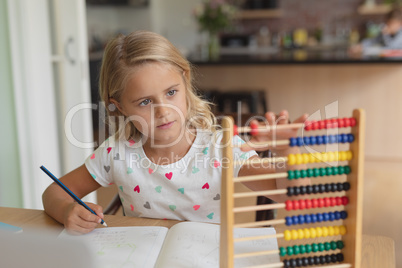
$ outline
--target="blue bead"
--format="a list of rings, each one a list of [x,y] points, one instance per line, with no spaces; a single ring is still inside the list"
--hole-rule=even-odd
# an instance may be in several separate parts
[[[328,142],[328,137],[324,135],[322,136],[323,142],[323,144],[327,144]]]
[[[310,215],[311,221],[311,223],[313,223],[317,222],[317,215],[316,214],[312,214]]]
[[[302,137],[297,137],[297,145],[299,146],[303,146],[303,141]]]
[[[319,145],[323,144],[323,141],[322,136],[316,136],[317,145]]]
[[[347,212],[346,211],[342,211],[340,212],[341,216],[342,219],[346,219],[347,217]]]
[[[321,214],[323,214],[324,221],[328,221],[329,220],[329,216],[328,213],[325,212]]]
[[[333,135],[329,135],[328,137],[329,139],[329,143],[332,144],[337,142],[337,136]]]
[[[310,138],[306,136],[306,137],[303,138],[303,141],[305,145],[310,145]]]
[[[338,143],[343,143],[344,142],[343,139],[342,134],[337,134],[337,137]]]
[[[305,220],[304,215],[299,215],[299,224],[304,224],[305,222]]]
[[[311,216],[307,214],[307,215],[304,216],[305,222],[307,224],[311,223]]]
[[[289,146],[292,147],[293,147],[297,145],[296,138],[292,137],[289,139],[290,144],[289,142]]]
[[[284,223],[288,226],[291,226],[293,223],[292,218],[288,216],[286,216],[285,219],[286,222]]]
[[[348,136],[348,142],[351,143],[354,141],[354,136],[355,135],[351,134],[346,135]]]
[[[348,140],[347,134],[340,134],[340,135],[342,138],[342,143],[346,143]]]
[[[327,213],[329,214],[329,221],[334,221],[335,219],[334,213],[332,212]]]
[[[299,220],[297,216],[292,216],[292,220],[294,225],[295,225],[299,224]]]
[[[316,137],[314,136],[310,136],[310,143],[311,145],[315,145],[316,143]]]
[[[341,213],[339,211],[335,211],[334,214],[336,220],[339,220],[341,217]]]
[[[324,219],[322,214],[320,213],[315,214],[317,215],[317,222],[322,222]]]

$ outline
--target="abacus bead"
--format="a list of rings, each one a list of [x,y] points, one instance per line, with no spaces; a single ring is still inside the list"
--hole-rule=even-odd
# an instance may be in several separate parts
[[[313,189],[313,192],[314,194],[319,193],[319,186],[317,185],[312,185]]]
[[[320,174],[320,176],[326,176],[326,169],[322,167],[319,168]]]
[[[337,243],[336,241],[331,241],[330,244],[332,250],[336,250],[338,248]]]
[[[293,247],[293,251],[294,255],[296,255],[300,254],[300,250],[298,245],[294,245]]]
[[[316,227],[317,237],[322,237],[322,228],[320,227]]]
[[[310,154],[304,153],[303,155],[302,153],[303,160],[303,164],[310,163],[314,163],[315,161],[315,159],[312,154]]]
[[[342,253],[339,253],[335,256],[337,256],[337,261],[339,262],[343,262],[344,261],[344,257]]]
[[[332,192],[332,185],[330,184],[325,184],[325,192]]]
[[[316,121],[312,121],[312,129],[315,130],[319,129],[319,123]]]
[[[325,242],[324,245],[325,250],[327,251],[331,250],[331,244],[329,242]]]
[[[291,217],[294,225],[295,225],[299,224],[299,220],[298,216],[295,215]]]
[[[338,206],[342,205],[342,198],[340,197],[335,197],[336,203],[337,207]]]
[[[309,228],[310,234],[310,238],[316,238],[317,237],[317,233],[315,228]]]
[[[304,257],[302,259],[302,267],[308,266],[309,264],[308,258]]]
[[[298,215],[299,224],[304,224],[305,222],[305,220],[304,215]]]
[[[294,179],[294,174],[293,170],[288,170],[288,179],[290,180]]]
[[[322,228],[322,235],[323,237],[327,237],[329,232],[328,229],[328,227],[324,226]]]
[[[338,126],[338,128],[343,128],[344,126],[344,120],[342,118],[338,118],[337,120]]]
[[[333,212],[328,212],[329,220],[330,221],[334,221],[335,220],[335,216]]]
[[[297,267],[302,267],[303,265],[302,259],[301,258],[297,258],[295,259]]]
[[[294,171],[295,179],[299,179],[301,177],[300,170],[296,170]]]
[[[337,220],[341,219],[341,213],[338,211],[336,211],[334,212],[335,220]]]
[[[306,252],[306,246],[302,244],[303,245],[299,245],[299,250],[300,254],[305,254]]]
[[[345,211],[341,211],[340,214],[340,218],[342,219],[346,219],[347,217],[347,212]]]
[[[292,256],[294,252],[293,249],[293,247],[289,246],[286,248],[288,256]]]
[[[315,199],[311,199],[312,207],[313,208],[317,208],[318,206],[318,200],[314,198]]]
[[[344,205],[346,205],[350,202],[349,201],[348,197],[345,196],[341,197],[343,206]]]
[[[337,142],[336,136],[334,135],[328,135],[328,140],[329,144],[332,144]]]
[[[279,248],[280,252],[280,256],[283,256],[281,257],[286,256],[287,252],[285,248],[283,247],[281,247]]]
[[[310,253],[312,251],[312,247],[311,244],[306,244],[305,247],[305,251],[306,253]],[[311,229],[310,230],[311,232]]]
[[[303,158],[301,154],[296,154],[296,165],[304,164],[303,163]]]
[[[350,143],[352,143],[354,140],[354,135],[352,134],[348,134],[347,137],[348,139],[346,140]]]
[[[325,191],[325,185],[323,184],[319,184],[319,193],[324,193]]]
[[[312,252],[315,252],[313,253],[318,252],[318,245],[315,243],[313,243],[312,246]]]
[[[295,187],[297,186],[293,187],[294,195],[297,195],[295,196],[300,195],[300,191],[299,187]]]
[[[331,263],[332,262],[331,255],[327,254],[329,255],[325,255],[326,263]]]
[[[296,146],[297,145],[297,141],[296,138],[292,137],[290,138],[289,139],[289,146],[292,147]]]
[[[304,228],[303,230],[304,234],[304,238],[307,239],[309,239],[311,236],[310,230],[308,228]]]
[[[307,214],[308,215],[304,215],[304,219],[306,224],[312,223],[311,222],[311,216]]]
[[[323,213],[318,213],[316,214],[317,218],[317,222],[322,222],[324,219],[323,215],[321,214]]]
[[[307,194],[311,194],[313,190],[313,187],[311,185],[307,185],[306,188],[306,192]]]
[[[287,241],[291,240],[291,234],[289,230],[285,230],[284,233],[284,239]]]
[[[334,231],[335,235],[339,235],[340,234],[340,230],[339,226],[334,226]]]
[[[311,145],[316,145],[317,141],[316,137],[314,136],[310,136],[310,141],[309,141]]]
[[[287,200],[285,203],[285,209],[289,211],[293,209],[293,202],[291,200]]]
[[[317,145],[319,145],[323,144],[323,141],[322,136],[316,136],[316,141]]]
[[[303,138],[303,141],[304,145],[310,145],[310,137],[306,136]]]
[[[314,260],[315,264],[318,264],[316,265],[320,264],[320,260],[319,256],[314,256]]]
[[[332,120],[331,118],[332,128],[338,128],[338,122],[337,118],[333,118]]]
[[[338,189],[336,183],[332,183],[330,184],[331,186],[332,192],[336,192]]]
[[[311,223],[313,223],[317,222],[317,215],[316,214],[312,214],[310,215],[311,221]]]
[[[325,250],[324,244],[322,243],[318,243],[318,250],[321,252]]]
[[[327,129],[331,128],[331,120],[329,119],[323,120],[325,123],[325,128]]]
[[[316,199],[318,200],[318,207],[320,208],[324,207],[324,203],[325,204],[323,199],[321,198]]]
[[[293,187],[287,187],[287,196],[290,196],[294,195]]]
[[[258,134],[258,124],[254,123],[252,123],[251,125],[250,123],[250,127],[251,129],[250,134],[253,136]]]
[[[330,255],[331,257],[331,262],[336,263],[337,261],[337,259],[336,254],[332,254]]]
[[[321,120],[317,122],[319,123],[319,129],[325,129],[326,127],[325,120]]]
[[[289,154],[288,157],[288,165],[295,165],[296,161],[296,156],[293,154]]]
[[[348,151],[346,152],[347,154],[347,159],[348,161],[353,159],[353,155],[352,151]]]
[[[298,238],[298,231],[296,230],[291,230],[292,240],[297,240]]]
[[[310,266],[315,264],[314,259],[314,258],[310,256],[311,257],[307,257],[308,262]]]
[[[347,159],[347,155],[345,151],[341,151],[340,153],[339,151],[339,161],[346,161]],[[339,174],[343,174],[341,173],[339,172]]]
[[[339,191],[343,191],[343,183],[337,183],[338,192]]]
[[[351,124],[350,118],[344,118],[344,125],[345,127],[349,127]]]
[[[290,266],[293,267],[297,267],[297,264],[295,259],[290,259]]]
[[[336,206],[336,202],[335,197],[329,197],[331,205],[330,204],[331,207]]]
[[[333,175],[338,175],[339,174],[339,170],[338,167],[334,167],[336,166],[332,167]]]
[[[307,131],[312,130],[312,126],[311,122],[306,120],[304,123],[304,127],[305,125],[304,129]]]
[[[350,124],[351,122],[350,126],[353,127],[355,126],[357,122],[356,123],[356,119],[352,117],[351,119],[350,117]]]
[[[344,191],[346,191],[350,190],[350,183],[349,182],[345,182],[344,181],[343,186]]]
[[[320,264],[325,264],[326,263],[326,259],[325,256],[319,256],[320,262]]]
[[[300,170],[301,178],[306,178],[307,176],[307,171],[305,169],[301,169],[303,170]]]
[[[307,169],[308,178],[309,177],[313,177],[314,173],[314,171],[313,170],[309,168],[310,169]]]
[[[345,226],[343,225],[342,225],[338,228],[340,228],[340,233],[341,235],[345,235],[347,231]]]
[[[323,198],[324,200],[324,206],[326,207],[330,207],[331,206],[331,202],[329,198],[327,197]]]
[[[335,154],[333,152],[329,152],[327,153],[328,157],[328,161],[331,162],[335,161]]]
[[[283,259],[284,268],[290,268],[290,264],[289,260],[285,259],[284,261]]]
[[[233,127],[233,135],[238,135],[238,127],[239,126],[235,125]]]
[[[306,186],[300,186],[299,189],[300,189],[300,193],[301,195],[305,195],[306,193]]]
[[[299,204],[298,200],[293,200],[293,208],[294,210],[298,210],[299,208]]]
[[[340,240],[336,242],[338,250],[339,249],[343,249],[344,245],[343,241],[341,240]]]
[[[344,166],[345,170],[344,173],[346,174],[350,174],[351,168],[350,170],[350,166]]]
[[[301,137],[297,137],[296,139],[297,143],[297,146],[300,146],[298,147],[303,146],[303,139]]]
[[[318,177],[321,176],[320,171],[318,168],[314,168],[314,177]]]
[[[292,218],[288,216],[286,216],[285,219],[285,223],[287,226],[291,226],[293,223]]]
[[[345,167],[343,166],[339,166],[338,169],[338,173],[341,174],[345,174]]]
[[[298,229],[297,232],[297,238],[295,239],[303,239],[304,237],[304,231],[302,229]]]
[[[328,221],[329,220],[329,216],[327,212],[323,212],[322,214],[323,218],[324,221]]]
[[[327,167],[325,168],[327,176],[330,176],[334,173],[333,172],[331,167]]]
[[[328,232],[329,236],[334,236],[335,234],[335,232],[333,226],[329,226],[328,228]]]
[[[305,202],[305,207],[306,209],[310,209],[312,207],[312,203],[310,199],[306,199]]]
[[[328,137],[326,135],[322,135],[323,144],[327,144],[328,142]]]
[[[299,209],[302,210],[306,208],[305,203],[305,201],[303,200],[299,200]]]
[[[337,134],[337,139],[338,143],[344,143],[344,136],[341,135],[343,134]]]

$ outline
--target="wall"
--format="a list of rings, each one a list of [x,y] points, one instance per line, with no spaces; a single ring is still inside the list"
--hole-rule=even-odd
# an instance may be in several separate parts
[[[1,95],[0,102],[0,112],[1,116],[0,123],[2,131],[0,133],[1,146],[0,155],[0,206],[21,207],[22,203],[20,164],[17,140],[17,134],[15,108],[13,90],[9,40],[8,24],[7,5],[6,0],[0,0],[0,41],[1,39],[0,52],[0,80]]]

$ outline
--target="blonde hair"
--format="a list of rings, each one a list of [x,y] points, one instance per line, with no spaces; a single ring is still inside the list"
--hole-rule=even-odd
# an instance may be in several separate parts
[[[125,89],[128,77],[134,70],[144,64],[152,62],[164,63],[177,69],[183,76],[186,89],[187,115],[186,121],[193,127],[197,129],[215,130],[216,119],[211,110],[210,103],[204,100],[197,94],[192,82],[192,72],[190,63],[185,59],[174,45],[165,38],[155,33],[146,31],[135,31],[126,36],[121,34],[109,41],[105,49],[100,75],[99,87],[101,100],[105,103],[108,116],[107,118],[115,116],[125,116],[117,109],[110,109],[112,104],[111,100],[112,98],[119,102],[123,91]],[[116,128],[116,133],[124,130],[125,139],[135,138],[141,135],[132,122],[128,122],[126,126],[122,129],[121,125]],[[114,122],[106,121],[106,122],[113,125]]]

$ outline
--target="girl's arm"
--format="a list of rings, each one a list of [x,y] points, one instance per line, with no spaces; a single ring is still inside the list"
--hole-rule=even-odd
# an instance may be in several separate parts
[[[88,203],[87,204],[91,209],[95,211],[97,215],[94,215],[82,206],[77,203],[59,186],[55,183],[52,183],[43,193],[42,198],[45,212],[59,222],[63,224],[68,231],[72,233],[87,233],[93,230],[100,222],[103,217],[102,207],[96,204]],[[80,198],[84,198],[83,197],[99,188],[100,186],[92,177],[85,166],[84,164],[71,172],[60,178],[60,180],[68,188]]]

